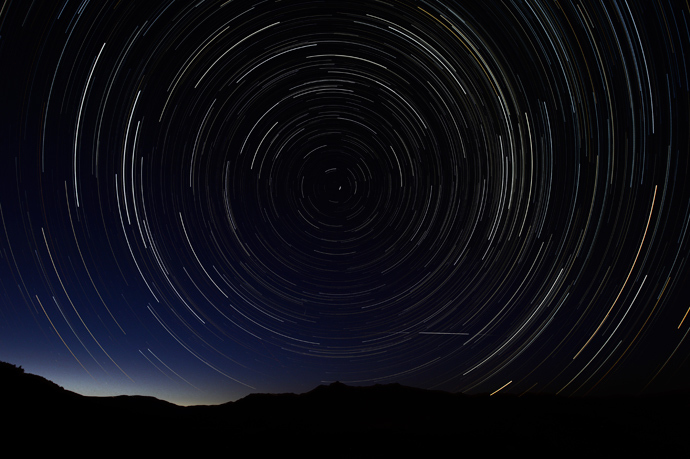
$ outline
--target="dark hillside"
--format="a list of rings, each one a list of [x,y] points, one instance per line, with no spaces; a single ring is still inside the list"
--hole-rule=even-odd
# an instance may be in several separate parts
[[[237,401],[215,406],[180,407],[151,397],[128,396],[108,397],[85,397],[66,390],[42,377],[25,373],[21,368],[3,363],[0,367],[0,385],[4,418],[13,420],[10,429],[23,437],[49,439],[59,445],[69,438],[112,443],[113,448],[144,452],[198,453],[240,448],[262,458],[293,451],[304,457],[468,457],[526,452],[539,457],[617,457],[634,453],[636,457],[688,457],[690,450],[687,442],[689,398],[687,394],[670,394],[662,396],[578,399],[539,395],[513,396],[472,396],[417,389],[396,384],[354,387],[338,383],[320,386],[304,394],[253,394]]]

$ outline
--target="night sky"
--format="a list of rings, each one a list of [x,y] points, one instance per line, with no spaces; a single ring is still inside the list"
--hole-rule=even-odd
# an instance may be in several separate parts
[[[320,1],[283,0],[175,1],[0,1],[0,358],[85,395],[148,394],[180,404],[210,404],[235,400],[251,392],[303,392],[336,380],[355,385],[396,382],[417,387],[466,392],[549,393],[565,395],[640,394],[690,387],[690,266],[690,114],[690,7],[686,0]]]

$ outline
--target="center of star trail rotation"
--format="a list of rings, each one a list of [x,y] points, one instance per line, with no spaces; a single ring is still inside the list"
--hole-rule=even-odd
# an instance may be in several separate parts
[[[10,102],[2,111],[5,167],[2,192],[4,316],[8,332],[2,356],[26,358],[60,378],[140,393],[158,385],[193,400],[210,391],[228,399],[252,390],[308,389],[325,380],[356,383],[395,382],[456,391],[537,391],[572,394],[671,386],[687,375],[686,264],[690,194],[684,176],[688,167],[688,6],[682,2],[441,2],[370,1],[330,2],[236,0],[224,2],[61,2],[51,6],[10,3],[0,13],[2,81]]]

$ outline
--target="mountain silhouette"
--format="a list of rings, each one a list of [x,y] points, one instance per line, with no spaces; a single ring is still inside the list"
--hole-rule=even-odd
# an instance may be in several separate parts
[[[61,445],[95,445],[92,454],[120,451],[129,454],[219,454],[234,457],[469,457],[524,453],[539,457],[621,457],[629,454],[638,457],[689,457],[690,447],[687,443],[689,398],[687,393],[640,397],[572,398],[543,395],[479,395],[473,396],[421,389],[394,384],[361,387],[335,383],[319,386],[303,394],[251,394],[239,400],[220,405],[183,407],[151,397],[139,396],[87,397],[69,391],[42,377],[26,373],[19,367],[0,361],[0,387],[2,414],[8,425],[3,431],[5,438],[53,451]]]

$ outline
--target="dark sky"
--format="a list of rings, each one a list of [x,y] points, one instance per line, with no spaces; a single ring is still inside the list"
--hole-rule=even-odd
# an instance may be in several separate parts
[[[390,383],[465,392],[541,392],[571,395],[656,392],[690,386],[689,293],[690,137],[688,56],[690,8],[686,1],[347,1],[9,1],[0,2],[0,283],[0,357],[85,395],[144,394],[183,404],[222,403],[255,392],[302,392],[335,379],[351,384]]]

